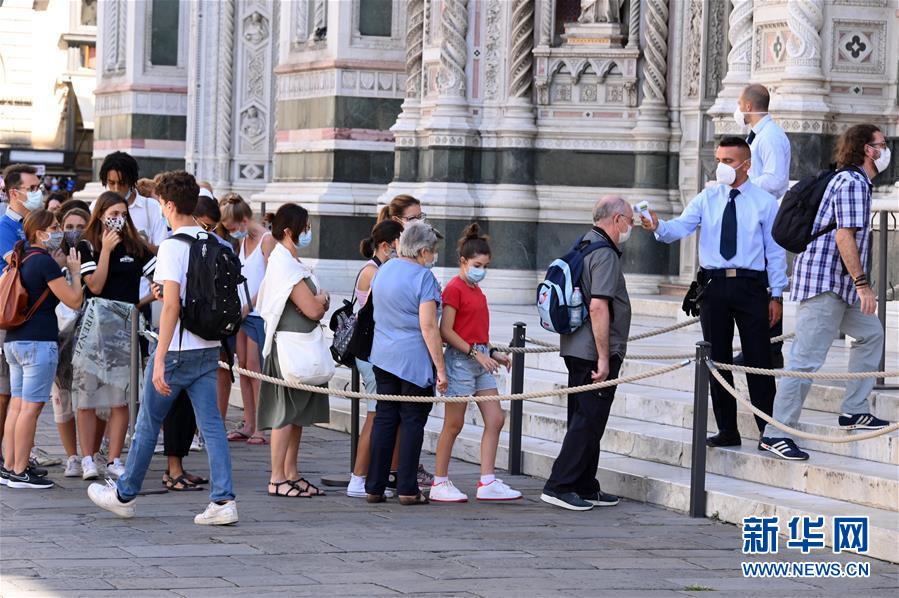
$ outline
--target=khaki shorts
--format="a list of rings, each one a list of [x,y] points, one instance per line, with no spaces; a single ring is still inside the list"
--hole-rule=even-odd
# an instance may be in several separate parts
[[[58,424],[66,423],[72,420],[75,415],[72,403],[72,394],[70,390],[59,389],[54,382],[51,392],[51,399],[54,416],[54,422]],[[110,414],[110,408],[99,408],[95,410],[96,418],[104,421],[108,421]]]

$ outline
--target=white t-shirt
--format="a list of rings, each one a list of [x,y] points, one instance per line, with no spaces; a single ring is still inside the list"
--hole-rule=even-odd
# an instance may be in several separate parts
[[[162,284],[166,281],[177,282],[180,286],[180,297],[182,304],[186,294],[186,278],[188,267],[190,244],[177,239],[167,239],[161,242],[157,255],[154,282]],[[220,346],[220,341],[203,339],[186,330],[181,337],[180,319],[176,324],[173,337],[169,347],[169,351],[204,349],[209,348],[216,348]],[[174,231],[179,234],[184,233],[196,238],[204,230],[197,226],[185,226]]]

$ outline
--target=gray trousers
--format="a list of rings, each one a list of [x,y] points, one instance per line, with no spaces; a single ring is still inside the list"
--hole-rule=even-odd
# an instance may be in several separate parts
[[[884,339],[882,329],[877,315],[865,315],[860,312],[860,302],[850,306],[833,292],[827,292],[801,302],[798,308],[795,326],[796,336],[791,347],[787,371],[816,372],[822,367],[832,344],[839,332],[856,339],[850,349],[848,372],[878,371]],[[798,378],[781,378],[775,399],[773,418],[792,427],[798,423],[801,411],[812,381]],[[876,381],[872,378],[848,381],[841,409],[846,414],[871,413],[868,398]],[[768,424],[763,435],[772,438],[790,437],[790,435]]]

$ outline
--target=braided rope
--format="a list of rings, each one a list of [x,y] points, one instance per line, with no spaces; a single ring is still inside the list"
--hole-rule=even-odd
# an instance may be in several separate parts
[[[666,327],[653,330],[642,333],[629,337],[627,341],[631,342],[667,333],[676,330],[687,327],[700,321],[700,317],[695,317],[683,322]]]
[[[817,379],[834,380],[854,380],[870,378],[888,378],[899,377],[899,371],[867,372],[846,372],[842,373],[820,372],[808,372],[794,371],[779,369],[767,369],[714,362],[710,362],[718,369],[730,371],[735,371],[750,374],[808,379],[813,380]]]
[[[722,387],[738,401],[744,404],[755,415],[780,430],[801,438],[808,440],[835,443],[847,443],[871,439],[891,433],[899,429],[899,423],[894,423],[881,429],[865,433],[840,436],[823,435],[806,432],[792,427],[782,423],[755,407],[750,400],[741,395],[737,390],[726,381],[718,370],[714,362],[709,361],[705,363],[713,377],[720,383]]]
[[[302,391],[355,399],[427,403],[461,403],[506,400],[529,400],[543,397],[558,396],[591,391],[636,381],[665,374],[684,367],[689,364],[689,359],[685,361],[638,374],[592,384],[546,391],[535,391],[518,394],[490,396],[459,396],[455,397],[439,396],[410,396],[383,394],[373,394],[291,382],[235,366],[230,368],[235,373],[269,383]],[[224,369],[229,369],[227,363],[219,361],[219,366]]]

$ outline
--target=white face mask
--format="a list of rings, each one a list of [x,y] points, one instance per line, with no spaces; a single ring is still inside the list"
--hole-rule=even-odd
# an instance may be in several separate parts
[[[891,159],[891,152],[890,148],[885,148],[880,151],[879,157],[873,161],[878,173],[883,172],[889,166]]]
[[[740,129],[746,126],[745,117],[738,104],[733,114],[734,120]]]
[[[728,164],[722,163],[718,163],[716,169],[716,182],[728,185],[733,184],[736,178],[736,169]],[[746,161],[737,166],[741,167]]]
[[[627,226],[625,231],[619,233],[618,244],[622,244],[627,241],[630,237],[634,226]]]

